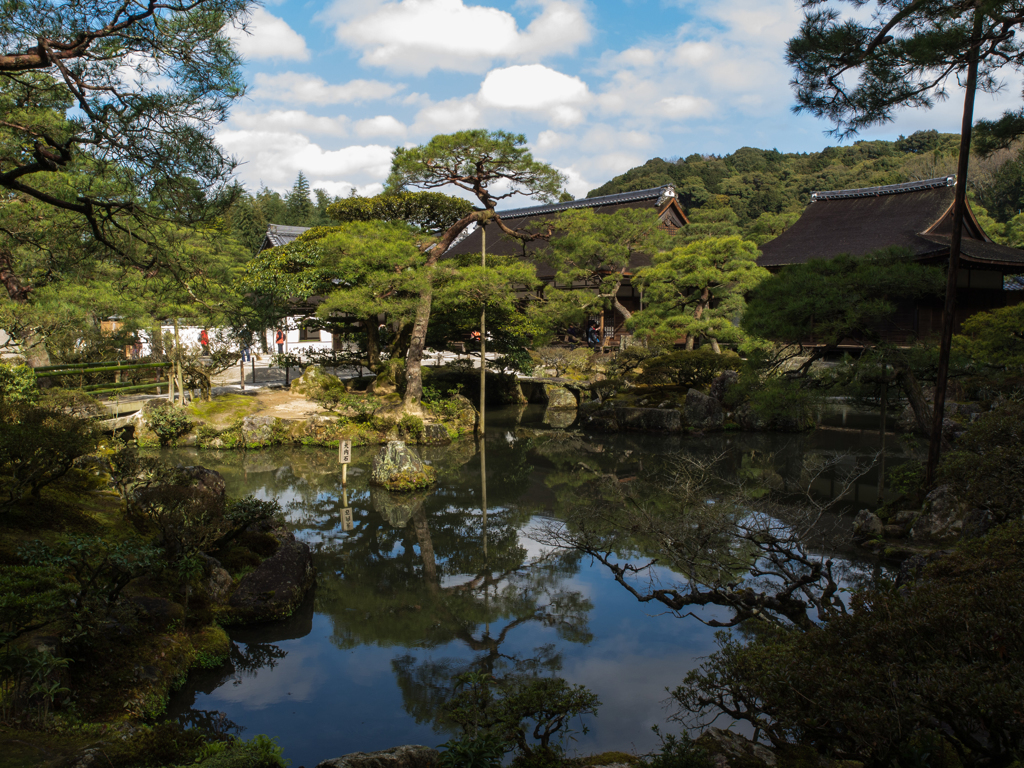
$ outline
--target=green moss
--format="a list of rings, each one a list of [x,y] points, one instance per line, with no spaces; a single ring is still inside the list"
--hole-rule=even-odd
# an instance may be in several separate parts
[[[431,486],[436,480],[436,472],[431,466],[426,466],[423,471],[408,471],[396,473],[385,485],[388,490],[400,492],[404,492],[422,489]]]
[[[214,668],[220,666],[228,657],[230,650],[230,640],[224,629],[216,625],[212,625],[192,636],[192,643],[195,654],[195,665],[202,668]]]
[[[264,405],[255,397],[235,394],[220,395],[209,402],[195,402],[186,409],[190,414],[206,422],[225,424],[240,420],[246,416],[252,415],[264,409]]]

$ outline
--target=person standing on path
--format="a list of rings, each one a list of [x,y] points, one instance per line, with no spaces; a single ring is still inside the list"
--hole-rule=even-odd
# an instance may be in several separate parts
[[[277,345],[278,354],[284,354],[285,335],[284,330],[279,328],[276,333],[275,342]]]
[[[202,354],[205,356],[209,354],[209,338],[207,330],[205,328],[201,330],[199,338],[200,343],[202,350]]]

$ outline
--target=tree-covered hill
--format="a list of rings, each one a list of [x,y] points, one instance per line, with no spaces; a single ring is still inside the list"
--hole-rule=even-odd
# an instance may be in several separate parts
[[[693,154],[676,160],[652,159],[591,191],[589,197],[673,184],[687,213],[700,208],[731,207],[741,227],[748,231],[762,217],[762,225],[783,214],[798,214],[808,204],[811,191],[884,185],[955,174],[959,136],[930,130],[918,132],[894,141],[859,141],[847,146],[828,147],[818,153],[788,153],[744,147],[727,156]],[[1024,208],[1024,152],[1018,147],[998,152],[987,158],[972,156],[970,180],[974,209],[983,208],[994,219],[983,222],[992,237],[999,240],[1012,234],[1002,227]]]

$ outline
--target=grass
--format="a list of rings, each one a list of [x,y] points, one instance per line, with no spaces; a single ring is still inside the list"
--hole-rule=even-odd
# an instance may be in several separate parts
[[[188,411],[191,416],[213,425],[226,426],[235,421],[263,410],[265,406],[257,397],[237,394],[220,395],[209,402],[194,402],[188,407]]]

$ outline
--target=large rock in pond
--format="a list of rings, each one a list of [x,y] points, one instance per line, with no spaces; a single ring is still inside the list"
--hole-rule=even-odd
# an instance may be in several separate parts
[[[574,409],[558,408],[548,407],[543,414],[543,423],[548,426],[555,429],[564,429],[568,428],[575,422],[578,412]]]
[[[274,427],[276,419],[270,416],[247,416],[242,420],[241,431],[242,439],[245,446],[259,446],[266,445],[272,442],[274,438]]]
[[[879,517],[866,508],[858,512],[853,524],[853,533],[856,540],[861,541],[881,536],[885,530],[885,525]]]
[[[547,406],[548,409],[575,409],[579,406],[577,400],[574,394],[564,387],[556,384],[545,383],[543,388]]]
[[[436,473],[433,468],[423,463],[415,452],[402,441],[389,441],[374,459],[370,480],[372,484],[381,486],[391,491],[410,491],[427,487],[435,481]]]
[[[695,389],[690,388],[686,396],[684,410],[688,426],[694,429],[703,430],[722,428],[724,417],[721,405],[718,400]]]
[[[272,532],[279,542],[279,547],[273,555],[265,560],[253,571],[242,578],[229,601],[230,612],[229,621],[233,623],[251,623],[283,619],[291,615],[302,601],[306,593],[313,583],[315,576],[310,549],[306,543],[297,541],[292,533],[279,529]]]
[[[463,432],[471,431],[475,429],[478,421],[478,412],[469,399],[462,395],[457,394],[450,398],[450,402],[457,406],[457,411],[455,417],[450,421]]]
[[[357,752],[326,760],[319,763],[315,768],[436,768],[440,752],[432,748],[418,745],[407,745],[376,752],[367,753]]]
[[[370,498],[373,509],[390,525],[395,528],[404,528],[415,513],[422,509],[427,493],[393,493],[385,488],[379,487],[370,487]]]

